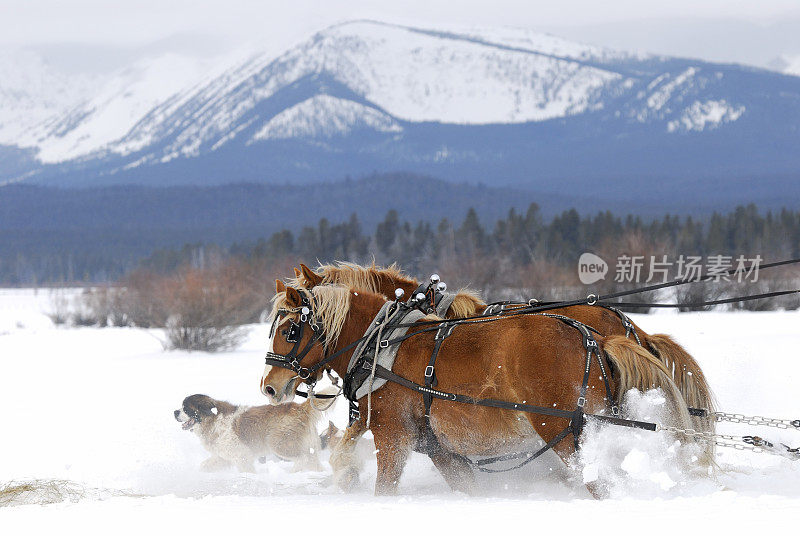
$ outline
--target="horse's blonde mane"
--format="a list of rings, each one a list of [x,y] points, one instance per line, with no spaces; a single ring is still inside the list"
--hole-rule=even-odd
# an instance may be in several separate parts
[[[313,297],[312,320],[322,323],[326,347],[335,344],[341,332],[350,307],[351,293],[347,287],[339,285],[324,285],[315,287],[310,290],[300,287],[293,287],[300,292]],[[279,309],[286,309],[295,314],[300,314],[300,307],[290,307],[287,301],[285,292],[279,292],[273,299],[273,309],[271,317],[274,321]]]
[[[396,263],[386,267],[378,267],[373,260],[372,265],[364,266],[350,262],[338,261],[332,264],[321,264],[315,271],[323,277],[322,284],[340,284],[366,291],[380,293],[380,277],[384,276],[407,284],[416,285],[417,281],[403,273]]]
[[[315,271],[322,279],[319,285],[339,284],[355,289],[382,294],[381,283],[381,277],[392,279],[398,282],[416,286],[419,282],[406,274],[394,263],[386,267],[377,266],[374,260],[371,265],[363,266],[355,263],[343,261],[337,261],[331,264],[320,264]],[[480,307],[485,304],[478,293],[470,289],[462,288],[458,292],[450,308],[450,318],[462,318],[474,316]],[[290,286],[298,288],[306,288],[311,283],[301,274],[288,280]]]
[[[477,314],[479,307],[485,305],[478,293],[469,289],[463,288],[458,291],[454,300],[450,307],[450,313],[453,318],[465,318],[473,316]]]

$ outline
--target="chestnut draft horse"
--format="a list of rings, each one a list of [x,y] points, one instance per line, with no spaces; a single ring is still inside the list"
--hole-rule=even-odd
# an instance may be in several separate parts
[[[549,309],[547,313],[567,316],[593,328],[603,335],[632,335],[642,346],[659,359],[670,372],[688,407],[704,409],[711,415],[715,410],[714,396],[698,363],[684,348],[666,334],[648,334],[625,316],[615,311],[602,306],[575,305],[568,307]],[[354,263],[338,262],[334,264],[320,265],[315,272],[301,263],[301,270],[296,269],[293,285],[308,288],[321,284],[338,283],[357,289],[372,291],[393,299],[396,288],[401,288],[409,298],[419,287],[419,281],[406,275],[395,265],[383,268],[374,265],[362,266]],[[475,292],[459,290],[444,318],[463,318],[483,314],[487,306]],[[714,432],[715,419],[700,418],[692,420],[696,429]]]
[[[492,399],[535,406],[553,414],[533,413],[434,398],[427,420],[421,394],[392,380],[375,391],[368,411],[365,394],[358,402],[362,412],[335,447],[331,460],[339,485],[346,488],[359,480],[352,461],[356,441],[367,429],[368,412],[377,450],[378,473],[375,488],[377,494],[394,494],[409,453],[414,449],[426,452],[452,488],[470,493],[475,478],[467,456],[493,456],[511,452],[517,443],[528,438],[546,441],[564,461],[574,452],[576,442],[562,440],[571,423],[569,415],[578,410],[580,392],[586,392],[583,409],[588,414],[600,414],[612,399],[616,405],[627,390],[662,388],[673,419],[672,425],[688,427],[689,412],[666,366],[639,345],[623,336],[596,337],[597,350],[588,374],[587,345],[579,332],[563,321],[545,315],[517,315],[480,322],[462,321],[438,347],[435,391],[453,393],[473,399]],[[382,295],[339,285],[317,285],[310,289],[287,287],[278,280],[268,361],[281,366],[267,366],[261,381],[262,392],[275,404],[291,402],[302,377],[315,381],[326,368],[345,378],[354,343],[360,339],[388,300]],[[416,334],[404,340],[399,346],[391,373],[422,386],[436,337],[423,320],[407,332]],[[600,372],[613,371],[608,394]],[[710,462],[713,455],[709,449],[706,461]],[[293,369],[285,368],[291,359]]]

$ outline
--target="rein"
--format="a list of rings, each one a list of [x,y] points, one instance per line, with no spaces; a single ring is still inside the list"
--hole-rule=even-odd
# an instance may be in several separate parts
[[[742,270],[735,268],[713,275],[707,275],[697,279],[682,278],[671,281],[604,295],[590,294],[583,298],[572,300],[545,302],[533,299],[523,303],[506,301],[487,304],[487,309],[483,314],[460,318],[459,320],[475,320],[484,319],[487,315],[500,316],[509,316],[530,314],[579,305],[597,305],[608,308],[622,307],[647,308],[651,307],[670,308],[699,307],[741,302],[800,293],[800,289],[786,290],[725,299],[675,304],[668,304],[609,301],[624,296],[629,296],[666,288],[675,287],[698,282],[705,282],[718,278],[731,276]],[[759,271],[775,267],[800,263],[800,258],[796,258],[759,265]],[[437,325],[439,321],[420,321],[415,325]],[[751,270],[756,266],[753,262],[746,270]],[[514,308],[505,309],[506,305]]]

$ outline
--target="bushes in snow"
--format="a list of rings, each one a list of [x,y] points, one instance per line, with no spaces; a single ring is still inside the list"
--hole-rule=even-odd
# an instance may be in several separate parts
[[[246,333],[245,324],[258,322],[269,305],[274,289],[274,280],[264,279],[250,266],[243,263],[229,262],[212,268],[198,269],[186,267],[170,275],[161,275],[146,271],[136,271],[122,281],[119,286],[87,289],[71,304],[60,298],[51,317],[57,323],[74,325],[113,326],[131,326],[147,328],[164,328],[166,337],[165,347],[169,349],[181,349],[213,352],[237,347]]]

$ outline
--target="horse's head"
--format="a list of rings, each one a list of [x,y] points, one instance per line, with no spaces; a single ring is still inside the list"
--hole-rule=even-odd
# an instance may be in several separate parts
[[[261,381],[261,392],[274,404],[292,402],[297,387],[301,381],[312,383],[322,371],[309,369],[322,358],[324,347],[324,336],[321,325],[312,312],[313,295],[309,292],[286,286],[282,281],[277,280],[272,325],[268,344],[267,363]]]
[[[329,354],[328,350],[334,349],[350,309],[351,290],[341,285],[318,285],[310,289],[287,286],[281,281],[276,281],[276,296],[274,301],[273,320],[266,361],[266,368],[261,380],[261,391],[274,404],[290,402],[300,381],[313,385],[321,376],[324,370],[338,354]]]

